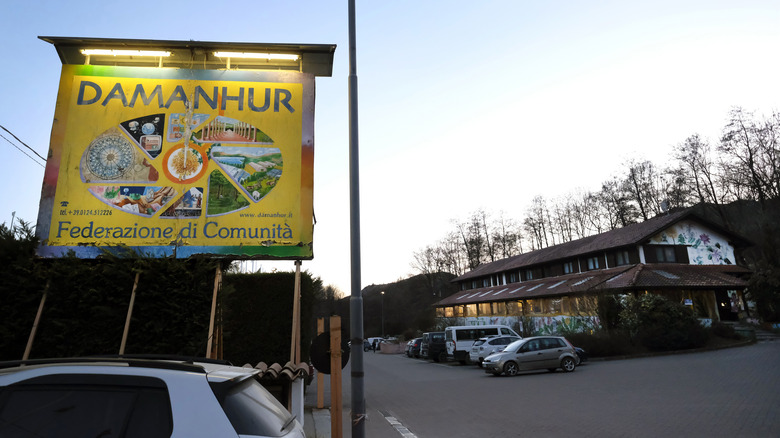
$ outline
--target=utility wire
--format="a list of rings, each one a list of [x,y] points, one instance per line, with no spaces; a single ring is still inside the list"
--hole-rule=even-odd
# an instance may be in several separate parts
[[[10,131],[3,126],[1,124],[0,127],[1,128],[16,139],[17,141],[26,147],[41,159],[45,162],[47,161],[46,159],[33,149],[25,143],[22,141],[15,135]]]
[[[30,155],[7,138],[1,134],[0,133],[0,137],[7,141],[10,144],[21,152],[37,164],[42,167],[45,168],[45,166],[39,162],[32,156]]]

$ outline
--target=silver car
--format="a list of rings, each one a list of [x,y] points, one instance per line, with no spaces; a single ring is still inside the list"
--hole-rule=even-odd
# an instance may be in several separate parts
[[[574,371],[579,362],[575,349],[564,337],[554,336],[541,336],[522,339],[509,344],[502,352],[491,355],[484,359],[483,364],[486,372],[498,376],[502,374],[513,376],[523,371],[542,369],[547,369],[552,372],[559,368],[566,372]]]
[[[482,363],[485,358],[490,355],[501,351],[511,343],[520,339],[518,336],[490,336],[492,337],[481,338],[475,341],[470,352],[470,361],[478,364],[479,367],[482,367]]]

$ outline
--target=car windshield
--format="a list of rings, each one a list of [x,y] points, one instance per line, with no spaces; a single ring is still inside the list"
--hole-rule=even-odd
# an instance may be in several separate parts
[[[481,340],[476,340],[473,345],[475,346],[479,346],[485,343],[485,340],[483,339],[479,339]]]
[[[517,351],[517,350],[521,344],[522,345],[525,341],[524,339],[520,339],[511,343],[506,347],[505,346],[504,351]]]

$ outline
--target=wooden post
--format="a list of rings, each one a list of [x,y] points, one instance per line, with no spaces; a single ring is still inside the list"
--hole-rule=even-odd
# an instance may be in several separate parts
[[[341,344],[341,318],[338,316],[330,316],[330,353],[331,360],[330,373],[331,379],[330,389],[331,395],[331,436],[334,438],[342,438],[342,394],[341,363],[342,359]]]
[[[135,301],[136,291],[139,281],[140,276],[140,272],[137,272],[132,290],[126,318],[126,321],[122,338],[119,351],[119,355],[123,355],[125,351],[127,337],[128,337],[130,323]]]
[[[217,299],[217,295],[221,282],[221,262],[217,264],[215,276],[214,286],[210,319],[209,331],[208,335],[206,357],[209,358],[214,358],[212,354],[212,345],[214,333],[214,326],[216,309]]]
[[[300,259],[295,261],[296,270],[295,275],[292,319],[291,349],[290,361],[293,365],[297,364],[301,361],[300,348],[300,271],[301,263]]]
[[[26,347],[22,360],[27,360],[29,357],[34,339],[35,337],[47,296],[48,291],[50,283],[50,280],[47,280],[39,306],[29,338]]]
[[[324,409],[324,374],[318,372],[317,379],[317,409]],[[317,318],[317,334],[319,335],[324,332],[324,318]]]

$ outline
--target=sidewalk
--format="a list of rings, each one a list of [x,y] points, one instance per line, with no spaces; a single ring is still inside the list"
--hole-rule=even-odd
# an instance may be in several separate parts
[[[305,406],[304,411],[304,430],[307,438],[331,438],[331,429],[330,412],[329,408],[319,409],[315,407]]]
[[[303,422],[305,434],[307,438],[331,438],[331,432],[330,399],[329,386],[327,376],[315,371],[314,377],[310,385],[305,388],[304,401],[304,417]],[[325,378],[324,409],[317,409],[317,379],[321,377]]]

